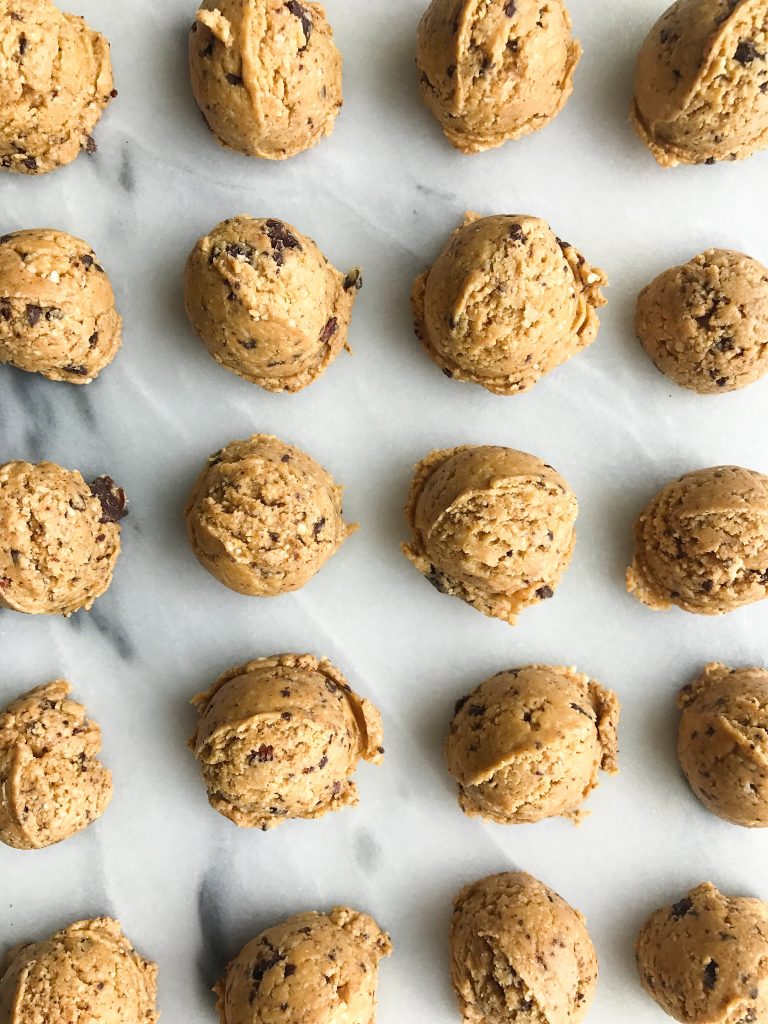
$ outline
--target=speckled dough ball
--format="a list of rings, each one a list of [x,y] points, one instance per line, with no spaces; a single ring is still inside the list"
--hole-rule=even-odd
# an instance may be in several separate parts
[[[306,150],[331,133],[342,102],[342,61],[322,4],[293,0],[204,0],[190,34],[189,55],[193,93],[208,125],[222,144],[249,156],[280,160]]]
[[[531,876],[521,872],[510,872],[486,877],[464,888],[455,901],[451,932],[452,980],[465,1024],[508,1024],[512,1021],[530,1021],[539,1024],[576,1024],[584,1018],[595,993],[598,970],[597,957],[582,915],[550,889]]]
[[[470,0],[432,0],[418,25],[417,58],[423,101],[440,123],[449,142],[465,154],[491,149],[542,128],[558,114],[572,92],[572,78],[581,54],[581,47],[572,37],[570,16],[562,0],[542,4],[535,0],[490,0],[480,5]]]
[[[417,465],[405,511],[413,539],[402,547],[403,553],[439,592],[460,598],[483,613],[514,624],[519,611],[552,597],[576,545],[574,525],[578,512],[577,500],[562,476],[534,456],[503,447],[489,446],[463,446],[433,452]]]
[[[558,239],[542,219],[521,215],[481,217],[468,212],[461,228],[455,231],[434,265],[415,280],[411,298],[417,333],[429,355],[448,377],[481,385],[495,394],[510,395],[530,389],[539,379],[595,340],[600,325],[595,310],[606,303],[599,288],[608,282],[604,272],[589,265],[576,249]]]
[[[667,485],[650,503],[635,525],[635,551],[633,561],[626,574],[627,590],[653,610],[665,610],[673,604],[688,612],[710,615],[722,614],[765,598],[768,594],[768,476],[735,466],[722,466],[689,473]]]
[[[363,280],[356,269],[344,276],[327,261],[314,242],[283,221],[239,216],[221,223],[195,245],[187,262],[185,277],[185,305],[190,321],[211,354],[223,367],[271,392],[298,392],[322,375],[346,344],[353,303]]]

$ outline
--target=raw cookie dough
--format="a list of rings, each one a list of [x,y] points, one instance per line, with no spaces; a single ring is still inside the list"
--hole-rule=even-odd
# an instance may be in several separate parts
[[[109,476],[98,477],[89,486],[78,471],[65,469],[48,461],[37,464],[15,461],[0,466],[0,607],[22,612],[69,615],[81,609],[88,609],[109,587],[120,550],[120,519],[127,515],[125,494]]]
[[[393,950],[390,938],[369,915],[344,907],[336,907],[328,914],[313,912],[299,913],[266,930],[245,946],[227,968],[225,976],[215,987],[220,1024],[374,1024],[379,961]]]
[[[722,614],[765,598],[768,594],[768,476],[736,466],[722,466],[692,472],[670,483],[652,500],[635,525],[635,551],[633,561],[626,575],[627,590],[653,610],[665,610],[673,604],[688,612],[710,615]]]
[[[212,456],[193,487],[185,511],[190,543],[201,565],[227,587],[239,593],[254,596],[274,596],[302,588],[358,527],[344,523],[342,511],[342,488],[335,483],[327,471],[302,451],[272,436],[259,434],[242,441],[234,441]]]
[[[637,942],[637,963],[643,987],[667,1014],[686,1024],[761,1024],[768,1016],[768,905],[758,899],[724,896],[712,883],[702,883],[673,905],[661,908],[652,915],[640,931]]]
[[[322,4],[293,0],[203,0],[189,37],[189,57],[193,93],[207,123],[221,144],[250,156],[281,160],[310,148],[331,132],[342,103],[342,61]]]
[[[682,386],[704,394],[738,390],[758,380],[768,372],[768,267],[739,252],[711,248],[686,263],[663,272],[639,294],[635,321],[638,338],[658,369]]]
[[[115,308],[115,300],[110,281],[90,246],[79,239],[53,229],[33,229],[0,236],[0,363],[7,363],[29,372],[37,372],[48,379],[78,384],[89,384],[112,360],[120,347],[122,321]]]
[[[449,142],[465,154],[491,149],[542,128],[561,111],[572,91],[572,79],[582,51],[579,43],[572,38],[571,18],[562,0],[542,4],[537,0],[491,0],[479,5],[471,0],[432,0],[418,25],[417,58],[423,100],[440,124]]]
[[[583,1019],[594,996],[598,971],[597,957],[582,915],[546,886],[525,872],[509,872],[486,877],[464,888],[456,898],[451,928],[452,980],[465,1024],[508,1024],[512,1021],[529,1021],[536,1024],[576,1024]]]
[[[768,146],[768,6],[764,0],[676,0],[657,21],[643,43],[637,61],[631,119],[639,136],[663,167],[742,159]]]
[[[543,220],[525,215],[504,215],[481,218],[475,213],[466,213],[463,225],[453,233],[434,265],[416,279],[411,295],[417,334],[426,351],[448,377],[481,385],[495,394],[508,395],[528,390],[542,377],[594,341],[600,325],[595,310],[606,303],[600,288],[608,282],[604,272],[589,265],[575,248],[557,238]]]
[[[62,12],[48,0],[5,0],[0,7],[0,166],[8,170],[28,174],[40,174],[70,163],[84,149],[93,152],[96,147],[91,134],[111,98],[115,97],[108,41],[101,35],[91,30],[83,18]]]
[[[505,825],[532,822],[559,815],[579,820],[584,813],[580,805],[597,785],[599,769],[617,773],[619,704],[616,695],[588,677],[569,668],[541,665],[532,665],[499,673],[458,701],[445,748],[449,771],[457,782],[460,808],[469,815],[477,815]]]
[[[259,659],[226,671],[209,690],[193,698],[201,719],[189,744],[200,763],[212,807],[239,826],[269,830],[289,818],[314,818],[358,801],[357,790],[351,779],[360,758],[379,764],[384,754],[381,718],[378,709],[352,691],[344,676],[329,661],[308,655],[282,655]]]
[[[224,367],[247,380],[273,392],[297,392],[321,376],[347,343],[347,334],[354,300],[363,280],[357,269],[344,276],[328,262],[313,241],[286,223],[273,219],[256,219],[243,215],[222,222],[197,242],[188,259],[185,274],[185,306],[191,323],[213,357]]]
[[[577,500],[562,476],[533,455],[498,446],[463,446],[433,452],[416,466],[405,513],[413,534],[410,543],[402,545],[402,552],[440,593],[458,597],[485,614],[515,624],[518,613],[529,606],[552,597],[576,545],[574,525],[578,512]]]
[[[77,922],[57,932],[50,939],[16,947],[0,963],[0,1020],[5,1024],[115,1024],[156,1024],[159,1017],[156,1007],[156,966],[139,955],[122,932],[118,921],[105,917]]]

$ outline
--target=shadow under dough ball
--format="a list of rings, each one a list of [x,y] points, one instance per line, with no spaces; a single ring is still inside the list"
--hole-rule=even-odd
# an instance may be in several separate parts
[[[480,216],[468,212],[462,226],[454,232],[434,265],[415,280],[411,296],[417,334],[427,353],[449,378],[476,383],[497,394],[508,395],[529,390],[539,379],[595,340],[600,325],[595,310],[606,303],[600,288],[608,282],[604,272],[589,265],[574,247],[558,239],[543,220],[523,215]]]
[[[667,610],[672,604],[688,612],[707,615],[720,615],[768,597],[768,476],[736,466],[723,466],[699,470],[685,475],[664,487],[643,512],[635,525],[635,550],[632,564],[626,574],[627,591],[654,610]]]
[[[537,0],[490,0],[480,5],[470,0],[432,0],[418,25],[416,62],[420,75],[420,89],[425,104],[440,123],[448,142],[466,154],[494,148],[544,127],[561,111],[573,89],[572,79],[582,51],[578,42],[573,39],[570,15],[562,0],[542,4]]]
[[[333,41],[333,35],[322,4],[280,0],[206,0],[199,9],[189,37],[189,57],[193,94],[209,126],[221,144],[246,155],[276,160],[285,159],[306,150],[331,133],[342,102],[342,58]]]

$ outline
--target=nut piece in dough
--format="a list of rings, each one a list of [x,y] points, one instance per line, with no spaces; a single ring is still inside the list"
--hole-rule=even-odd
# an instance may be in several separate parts
[[[62,12],[48,0],[6,0],[0,8],[0,167],[11,171],[29,174],[45,173],[72,162],[83,149],[93,152],[95,146],[91,134],[110,100],[115,95],[108,42],[102,35],[90,29],[83,18]]]
[[[755,471],[734,466],[722,466],[692,472],[670,483],[652,500],[635,525],[635,551],[632,564],[626,574],[627,591],[654,610],[666,610],[673,604],[690,613],[720,615],[768,596],[768,477]]]
[[[101,476],[88,485],[80,473],[48,462],[36,464],[18,461],[0,465],[0,607],[32,614],[59,614],[67,616],[81,609],[88,610],[109,587],[120,550],[120,519],[127,515],[125,494],[109,476]]]
[[[77,238],[53,229],[33,229],[0,236],[0,363],[8,363],[24,371],[36,372],[49,379],[77,384],[89,384],[112,360],[120,347],[122,321],[115,308],[115,300],[110,281],[89,245]]]
[[[489,0],[481,5],[467,0],[432,0],[418,26],[416,63],[420,73],[420,89],[426,105],[439,122],[450,144],[467,154],[494,148],[544,127],[561,111],[572,91],[572,79],[582,51],[578,42],[573,39],[571,20],[563,0],[542,4],[535,0]]]
[[[440,593],[458,597],[485,614],[515,625],[517,614],[529,606],[551,598],[573,554],[578,503],[567,483],[554,469],[532,455],[499,446],[464,446],[432,452],[416,466],[405,513],[412,531],[412,540],[402,546],[403,553]]]
[[[156,1024],[159,1017],[156,1006],[156,965],[140,956],[122,932],[118,921],[105,917],[77,922],[53,934],[50,939],[16,947],[0,963],[0,1021],[16,1024],[125,1024]]]
[[[594,996],[598,972],[597,957],[582,915],[545,885],[524,872],[509,872],[486,877],[464,888],[456,898],[451,929],[452,981],[465,1024],[507,1024],[512,1021],[534,1021],[538,1024],[576,1024],[583,1019]]]
[[[742,159],[768,146],[768,4],[763,0],[676,0],[653,26],[642,46],[637,61],[631,119],[640,137],[662,167]]]
[[[643,987],[667,1014],[684,1024],[757,1024],[767,1019],[768,1011],[768,904],[753,898],[725,896],[712,883],[702,883],[675,904],[661,908],[650,917],[639,933],[636,950],[638,970]]]
[[[321,376],[347,343],[347,334],[354,301],[363,279],[355,269],[345,276],[335,269],[312,241],[290,225],[276,219],[256,219],[243,215],[224,221],[197,242],[188,259],[185,274],[185,305],[190,322],[213,357],[223,366],[243,378],[273,392],[298,392]]]
[[[454,232],[434,265],[416,279],[412,292],[412,304],[417,334],[426,351],[448,377],[481,385],[495,394],[508,395],[528,390],[542,377],[594,341],[600,325],[595,310],[606,303],[600,289],[608,281],[603,271],[589,265],[574,247],[558,239],[543,220],[525,215],[502,215],[483,218],[467,212],[462,226]]]
[[[342,61],[322,4],[295,0],[204,0],[189,35],[189,57],[193,93],[206,121],[221,144],[246,155],[280,161],[308,149],[332,132],[342,102]]]
[[[291,818],[315,818],[357,801],[357,789],[351,778],[361,757],[378,765],[384,754],[380,712],[369,702],[355,694],[342,674],[329,661],[308,655],[282,655],[259,659],[226,671],[209,690],[193,698],[201,719],[189,744],[200,763],[212,807],[239,826],[268,830]]]
[[[532,665],[499,673],[458,701],[446,744],[446,754],[449,770],[457,782],[460,808],[469,815],[477,815],[502,824],[520,824],[560,815],[579,821],[585,813],[580,806],[597,784],[599,770],[617,773],[619,704],[614,692],[570,668],[540,665]]]
[[[336,907],[328,914],[313,912],[299,913],[266,930],[246,945],[228,966],[224,977],[215,987],[221,1024],[344,1024],[374,1024],[379,961],[391,953],[392,945],[388,936],[369,915],[344,907]]]

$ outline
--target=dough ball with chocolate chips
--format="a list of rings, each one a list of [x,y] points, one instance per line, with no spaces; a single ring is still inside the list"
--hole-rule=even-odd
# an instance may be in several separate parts
[[[115,307],[115,299],[109,279],[89,245],[74,236],[51,229],[33,229],[0,236],[0,363],[8,363],[24,371],[36,372],[49,379],[77,384],[89,384],[112,360],[120,347],[122,321]]]
[[[468,212],[461,227],[454,232],[434,265],[416,279],[411,295],[416,331],[427,353],[450,378],[479,384],[495,394],[508,395],[528,390],[543,376],[594,341],[600,325],[595,310],[606,303],[600,288],[608,282],[604,272],[589,265],[575,248],[557,238],[543,220],[523,215],[481,217]]]
[[[198,241],[188,258],[185,275],[185,303],[190,322],[214,358],[225,368],[271,392],[298,392],[320,377],[345,345],[354,301],[363,280],[356,269],[344,276],[329,263],[313,241],[286,223],[273,219],[256,219],[243,215],[223,222]]]
[[[249,156],[280,160],[307,150],[333,131],[335,121],[342,104],[342,61],[322,4],[297,0],[205,0],[198,11],[189,38],[189,57],[193,93],[207,123],[221,144]]]
[[[535,0],[490,0],[480,5],[469,0],[432,0],[419,23],[416,58],[423,100],[438,121],[450,143],[466,154],[494,148],[544,127],[561,111],[572,91],[572,79],[582,51],[578,42],[573,39],[571,20],[564,2],[556,0],[543,4]]]
[[[543,883],[523,872],[509,872],[486,877],[464,888],[455,900],[451,931],[451,964],[453,985],[465,1024],[507,1024],[512,1021],[530,1021],[539,1024],[576,1024],[583,1019],[595,994],[599,964],[583,916]]]
[[[102,35],[90,29],[83,18],[62,12],[48,0],[15,0],[0,5],[0,166],[11,171],[29,174],[45,173],[72,162],[84,148],[92,153],[96,147],[91,135],[105,108],[114,96],[109,44]]]
[[[402,546],[403,553],[440,593],[458,597],[485,614],[515,624],[518,613],[529,606],[551,598],[572,556],[575,543],[574,525],[578,512],[577,500],[562,476],[533,455],[498,446],[462,446],[431,453],[416,466],[405,513],[413,535],[409,543]]]
[[[633,561],[626,575],[627,590],[653,610],[665,610],[673,604],[688,612],[709,615],[719,615],[765,598],[768,594],[768,476],[736,466],[721,466],[689,473],[667,485],[649,504],[635,525],[635,551]]]

